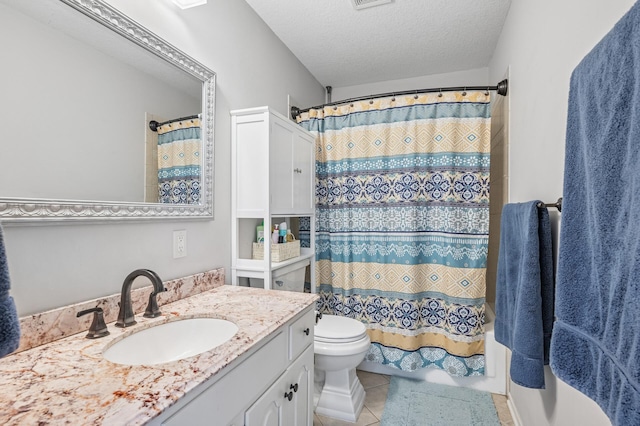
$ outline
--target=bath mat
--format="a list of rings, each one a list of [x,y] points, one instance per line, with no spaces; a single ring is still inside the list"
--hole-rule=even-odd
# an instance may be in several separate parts
[[[381,426],[474,426],[478,425],[487,426],[500,426],[500,422],[490,393],[452,386],[440,385],[393,376],[390,382],[389,389],[381,422]]]

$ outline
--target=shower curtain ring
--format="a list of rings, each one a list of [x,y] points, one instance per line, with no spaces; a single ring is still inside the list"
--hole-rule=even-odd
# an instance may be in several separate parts
[[[462,91],[462,96],[466,96],[467,94],[466,90],[467,90],[466,86],[465,85],[463,92]]]
[[[488,86],[485,92],[485,94],[487,97],[490,93],[490,90]]]
[[[439,98],[443,97],[442,89],[440,88],[439,92],[438,97],[441,97]]]

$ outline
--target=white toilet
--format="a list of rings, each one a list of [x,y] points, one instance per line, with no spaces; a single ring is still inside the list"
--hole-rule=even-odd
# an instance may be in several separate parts
[[[370,345],[370,339],[363,324],[356,320],[345,317],[330,315],[323,315],[318,321],[314,329],[315,376],[314,385],[314,398],[315,412],[320,415],[350,422],[356,422],[364,404],[365,392],[355,372],[356,367],[363,360]],[[305,268],[309,263],[309,259],[304,259],[273,272],[272,276],[273,288],[277,290],[298,291],[304,291]],[[262,280],[250,278],[250,286],[262,288],[264,284]]]
[[[323,315],[314,328],[315,378],[316,394],[313,401],[317,400],[315,411],[318,415],[334,418],[350,422],[356,422],[364,404],[365,392],[356,374],[356,367],[363,360],[370,345],[370,340],[364,325],[359,321],[349,318],[331,315]]]

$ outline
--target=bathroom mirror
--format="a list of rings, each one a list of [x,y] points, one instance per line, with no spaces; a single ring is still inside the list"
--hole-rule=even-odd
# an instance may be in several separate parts
[[[190,218],[213,218],[213,177],[215,73],[138,24],[101,0],[0,0],[0,37],[5,63],[0,69],[2,92],[0,99],[1,140],[0,171],[0,222]],[[158,199],[158,185],[162,186],[163,166],[158,164],[158,149],[161,158],[184,157],[180,150],[167,154],[158,147],[158,134],[150,129],[149,121],[170,122],[172,126],[181,127],[185,116],[193,128],[190,138],[192,146],[190,169],[193,180],[188,188],[198,195],[192,198]],[[185,167],[178,162],[170,165],[178,177]],[[168,191],[178,194],[184,179]]]

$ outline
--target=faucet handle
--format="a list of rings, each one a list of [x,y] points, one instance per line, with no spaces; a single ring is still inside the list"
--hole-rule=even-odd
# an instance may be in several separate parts
[[[106,336],[110,334],[104,320],[103,309],[99,307],[95,307],[90,309],[84,310],[77,313],[76,317],[80,317],[90,313],[94,313],[93,319],[88,331],[86,338],[93,339],[102,337]]]
[[[161,311],[160,311],[158,306],[156,297],[158,293],[154,291],[149,295],[149,301],[144,313],[142,317],[149,318],[153,318],[157,317],[161,315]],[[163,291],[167,290],[163,288]]]

